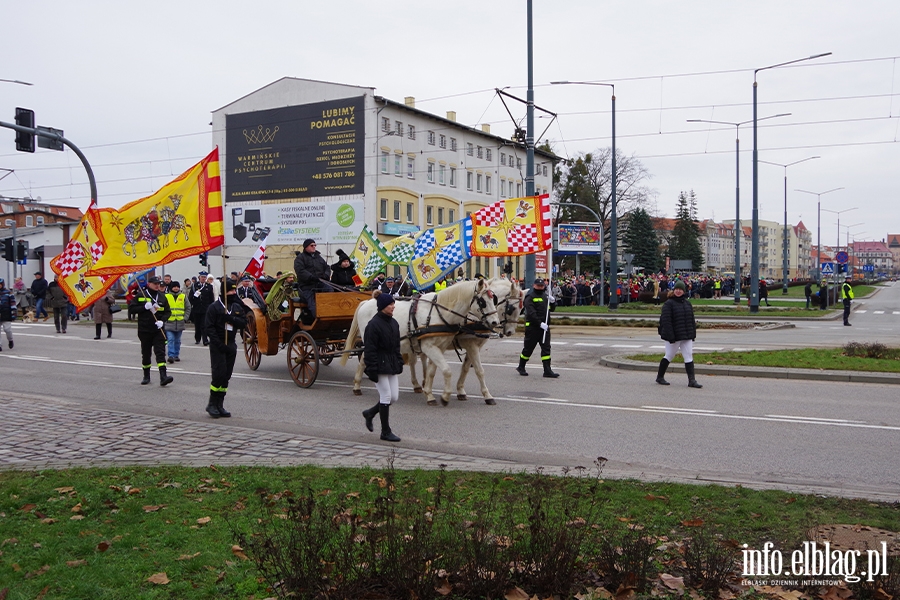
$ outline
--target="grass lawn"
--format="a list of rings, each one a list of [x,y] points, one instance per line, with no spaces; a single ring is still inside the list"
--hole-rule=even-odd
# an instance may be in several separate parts
[[[236,546],[235,530],[250,532],[267,512],[260,506],[259,491],[303,493],[307,488],[316,501],[365,515],[383,494],[383,470],[304,467],[280,468],[218,468],[153,467],[85,469],[36,472],[0,471],[0,596],[7,600],[32,599],[212,598],[259,599],[276,595],[255,569],[248,550]],[[810,526],[843,522],[900,531],[900,510],[887,504],[726,487],[620,481],[602,481],[593,496],[600,499],[591,524],[599,527],[640,529],[642,535],[675,541],[694,534],[700,525],[737,543],[758,547],[767,540],[787,548],[798,548]],[[489,498],[523,498],[538,474],[501,475],[454,472],[443,475],[461,515],[474,514],[475,507]],[[397,471],[393,480],[405,498],[428,497],[440,476],[439,471]],[[587,503],[583,489],[597,480],[590,474],[556,479],[555,493]],[[527,518],[528,502],[509,514],[513,524]]]
[[[900,373],[900,360],[888,358],[869,358],[843,355],[841,347],[832,349],[804,349],[738,352],[699,352],[695,354],[695,362],[702,364],[737,366],[749,366],[816,369]],[[629,356],[630,359],[658,363],[664,354],[641,354]],[[684,362],[679,354],[674,361]]]
[[[788,295],[783,295],[782,288],[778,283],[768,288],[770,300],[781,297],[794,298],[805,298],[804,285],[798,286],[792,286],[788,288]],[[853,285],[854,296],[858,298],[867,295],[877,288],[873,285]],[[813,285],[813,293],[817,293],[818,287]],[[829,291],[833,288],[829,280]],[[840,279],[839,284],[844,282]]]

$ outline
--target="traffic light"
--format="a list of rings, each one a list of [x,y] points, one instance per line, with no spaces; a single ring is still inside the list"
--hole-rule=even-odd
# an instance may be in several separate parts
[[[23,262],[27,259],[28,247],[28,241],[17,241],[16,256],[17,261]]]
[[[3,240],[3,257],[6,261],[11,262],[15,262],[15,256],[14,245],[11,237]]]
[[[199,261],[201,266],[208,267],[208,252],[204,252],[199,255]]]
[[[16,151],[35,153],[35,135],[32,133],[16,132]],[[33,110],[16,107],[15,120],[16,125],[33,129],[35,126],[35,114]]]

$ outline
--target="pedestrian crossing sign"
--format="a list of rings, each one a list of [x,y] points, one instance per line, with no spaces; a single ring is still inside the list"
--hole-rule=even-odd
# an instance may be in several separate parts
[[[824,275],[834,275],[834,262],[822,262],[821,265],[821,273]]]

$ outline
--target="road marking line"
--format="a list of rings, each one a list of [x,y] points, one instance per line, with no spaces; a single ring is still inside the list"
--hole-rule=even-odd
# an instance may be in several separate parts
[[[693,349],[696,350],[718,351],[720,351],[724,349],[721,347],[706,347],[694,346]]]
[[[649,347],[652,349],[663,349],[666,347],[663,345],[654,345]]]
[[[895,315],[900,315],[900,311],[893,311],[892,314]]]
[[[873,311],[873,314],[883,314],[886,312],[884,311],[879,311],[875,310],[877,311]]]
[[[573,345],[578,346],[584,346],[597,347],[601,347],[605,345],[606,344],[598,343],[586,343],[580,342]]]
[[[676,407],[652,406],[643,406],[643,408],[663,410],[672,410],[693,412],[702,413],[718,413],[719,411],[712,410],[696,409]]]
[[[732,348],[731,352],[746,352],[755,351],[755,349],[751,348]]]
[[[765,415],[765,416],[774,418],[807,420],[828,422],[843,423],[865,423],[865,421],[838,419],[820,418],[800,416],[782,415]]]
[[[640,345],[618,344],[614,344],[610,346],[613,348],[641,348],[644,346]]]
[[[868,311],[866,310],[857,310],[856,313],[860,314],[865,313]]]

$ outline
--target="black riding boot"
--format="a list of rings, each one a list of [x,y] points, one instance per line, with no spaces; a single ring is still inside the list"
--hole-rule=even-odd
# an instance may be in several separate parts
[[[547,360],[543,360],[542,362],[544,370],[543,377],[548,378],[558,378],[559,374],[552,371],[551,366],[551,360],[548,358]]]
[[[371,432],[375,431],[374,430],[373,420],[376,414],[379,414],[380,410],[380,402],[375,404],[372,408],[362,411],[365,421],[365,425],[367,429]]]
[[[219,411],[218,405],[218,401],[216,392],[211,391],[206,409],[206,412],[213,418],[219,418],[221,415]]]
[[[231,417],[231,413],[227,411],[224,407],[224,398],[225,400],[224,393],[216,399],[216,406],[218,410],[221,417],[226,418]]]
[[[150,368],[148,367],[144,367],[143,370],[143,378],[141,382],[141,385],[146,385],[150,383]]]
[[[665,358],[662,358],[659,364],[658,375],[656,379],[656,382],[661,385],[671,385],[664,378],[664,376],[670,363],[670,361]]]
[[[528,374],[525,368],[527,361],[527,359],[520,357],[519,362],[519,364],[516,370],[521,376],[528,376]]]
[[[390,404],[384,404],[379,407],[379,414],[380,416],[382,429],[380,437],[381,440],[392,442],[398,442],[402,440],[392,432],[389,425],[389,412]]]
[[[685,369],[687,373],[689,380],[688,386],[694,388],[700,388],[704,387],[695,380],[694,362],[689,362],[685,364]]]
[[[160,386],[165,386],[174,381],[173,377],[167,375],[167,370],[165,366],[159,366],[160,380]]]

